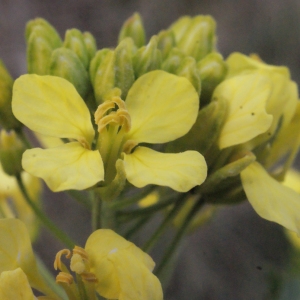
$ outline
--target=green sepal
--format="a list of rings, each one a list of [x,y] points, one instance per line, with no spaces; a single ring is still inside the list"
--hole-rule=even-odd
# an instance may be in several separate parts
[[[215,33],[216,29],[216,23],[211,16],[197,16],[191,19],[188,26],[183,26],[180,32],[180,38],[176,39],[177,43],[177,47],[183,51],[187,55],[194,57],[197,61],[201,59],[211,52],[215,49],[216,37]],[[186,20],[185,25],[188,23]]]
[[[100,65],[103,61],[106,56],[111,50],[107,48],[104,48],[96,52],[93,58],[90,63],[89,70],[90,79],[92,83],[93,85],[94,83],[97,72],[98,69]]]
[[[206,104],[210,102],[213,92],[216,87],[225,77],[227,73],[228,67],[221,54],[216,52],[214,52],[209,54],[197,63],[197,67],[199,71],[202,84],[201,99],[201,103]]]
[[[124,167],[123,161],[120,159],[118,159],[115,164],[116,170],[116,175],[115,177],[109,185],[99,188],[98,190],[101,195],[101,199],[104,201],[112,201],[116,199],[122,191],[124,189],[126,182],[126,173]]]
[[[132,60],[132,53],[136,50],[132,38],[126,38],[121,41],[115,50],[115,86],[121,89],[122,93],[121,96],[124,100],[126,98],[128,91],[134,82],[135,78]]]
[[[189,56],[190,57],[185,57],[181,62],[176,72],[176,75],[187,78],[192,84],[196,90],[199,96],[200,96],[201,90],[201,81],[199,72],[196,66],[196,62],[194,58]]]
[[[25,36],[27,44],[27,59],[28,73],[34,73],[40,75],[46,75],[48,71],[49,62],[53,50],[57,48],[61,47],[62,43],[61,39],[56,31],[48,22],[40,18],[36,19],[28,22],[26,26]]]
[[[168,152],[180,152],[188,150],[195,150],[199,152],[204,156],[217,140],[225,120],[227,112],[226,100],[220,100],[218,101],[214,101],[199,111],[198,116],[195,123],[187,134],[180,138],[168,144]]]
[[[97,45],[95,37],[89,32],[84,32],[83,35],[84,43],[88,54],[89,60],[90,61],[92,60],[95,55],[97,51]]]
[[[82,32],[76,29],[70,29],[66,31],[65,35],[65,39],[63,44],[63,48],[64,47],[73,51],[79,58],[86,69],[88,69],[89,65],[89,55],[87,50]]]
[[[119,34],[118,41],[119,42],[128,37],[132,38],[134,42],[135,45],[139,48],[145,45],[146,39],[145,31],[141,17],[138,13],[134,13],[133,16],[126,20],[121,29]]]
[[[137,78],[148,72],[161,68],[162,60],[162,56],[161,52],[157,47],[158,43],[157,38],[157,36],[153,36],[147,45],[140,48],[133,57],[133,65],[135,72],[135,77]]]
[[[98,105],[102,103],[105,99],[105,95],[111,91],[115,86],[115,51],[111,50],[106,51],[106,48],[104,52],[98,55],[96,54],[94,63],[92,72],[96,75],[94,75],[93,85],[95,97],[96,101]],[[96,68],[96,64],[98,67],[96,73],[93,72]]]
[[[78,92],[81,96],[83,100],[90,90],[91,86],[88,73],[83,65],[81,61],[78,57],[72,50],[65,48],[60,48],[53,51],[50,62],[49,69],[49,74],[52,75],[64,78],[71,82],[75,87]]]
[[[158,43],[157,48],[161,51],[163,60],[167,58],[172,49],[176,46],[176,43],[174,33],[170,30],[163,30],[161,31],[160,31],[157,37],[158,40],[157,41]]]
[[[4,65],[0,59],[0,124],[3,128],[8,129],[17,129],[21,127],[22,125],[15,117],[12,112],[11,102],[12,100],[12,94],[13,80],[11,76]]]
[[[188,27],[189,27],[192,20],[193,19],[189,16],[184,16],[180,18],[175,22],[171,25],[169,29],[174,33],[175,38],[176,42],[177,42],[182,39]]]

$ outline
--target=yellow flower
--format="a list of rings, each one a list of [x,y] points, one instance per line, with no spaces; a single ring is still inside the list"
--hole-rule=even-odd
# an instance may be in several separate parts
[[[1,165],[0,166],[0,208],[2,217],[9,218],[16,217],[24,222],[27,228],[30,235],[31,240],[34,240],[37,234],[39,226],[38,221],[32,209],[26,202],[19,188],[15,177],[10,176],[3,172]],[[30,175],[26,172],[22,172],[21,175],[26,188],[28,191],[31,198],[36,202],[38,202],[41,191],[41,184],[39,179]]]
[[[61,78],[49,76],[25,75],[16,80],[13,91],[12,105],[15,116],[32,130],[41,134],[55,137],[69,139],[68,143],[54,148],[46,149],[37,148],[26,151],[23,156],[23,168],[28,172],[43,179],[54,192],[69,189],[84,189],[92,186],[101,181],[111,182],[115,175],[115,164],[118,158],[123,158],[127,181],[138,187],[142,187],[148,184],[156,184],[170,187],[181,192],[187,191],[193,187],[202,183],[206,177],[206,164],[202,155],[194,151],[188,151],[176,154],[164,154],[142,146],[136,147],[139,143],[165,143],[178,138],[187,133],[196,120],[199,103],[197,93],[187,79],[160,71],[154,71],[141,76],[133,85],[129,91],[125,103],[120,98],[118,92],[98,107],[95,113],[95,121],[98,126],[99,138],[96,144],[97,149],[93,150],[95,133],[88,108],[75,89],[69,82]]]
[[[75,246],[71,259],[70,269],[82,277],[87,289],[91,291],[92,283],[95,290],[104,298],[109,299],[129,300],[133,299],[154,300],[159,300],[163,299],[162,287],[158,279],[152,272],[155,264],[149,255],[145,253],[133,244],[109,229],[98,229],[89,236],[84,249],[79,247]],[[64,287],[70,291],[74,282],[71,276],[67,272],[60,259],[63,254],[67,254],[67,259],[71,256],[69,250],[64,249],[57,254],[55,262],[55,267],[61,269],[61,271],[55,280],[63,285],[68,278],[68,285]]]

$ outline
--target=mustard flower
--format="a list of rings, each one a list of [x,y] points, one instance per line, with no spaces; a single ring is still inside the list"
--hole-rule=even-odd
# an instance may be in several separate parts
[[[57,147],[46,149],[35,148],[25,151],[22,162],[24,169],[31,174],[44,179],[48,186],[54,191],[58,191],[70,189],[85,189],[105,180],[106,184],[112,181],[116,173],[115,164],[118,159],[122,159],[128,181],[139,188],[149,184],[156,184],[170,187],[181,192],[187,191],[193,187],[202,183],[206,177],[206,164],[202,155],[195,151],[188,151],[176,154],[162,153],[137,144],[144,143],[156,144],[169,142],[186,134],[194,123],[197,117],[199,102],[197,93],[188,80],[162,71],[152,71],[140,77],[133,85],[129,91],[125,102],[120,98],[120,91],[108,97],[108,100],[99,106],[95,113],[95,122],[98,126],[99,138],[95,142],[96,133],[93,126],[90,113],[85,103],[71,83],[62,78],[50,76],[24,75],[17,79],[14,85],[12,105],[13,113],[18,119],[32,130],[41,134],[60,138],[69,139],[67,143]]]

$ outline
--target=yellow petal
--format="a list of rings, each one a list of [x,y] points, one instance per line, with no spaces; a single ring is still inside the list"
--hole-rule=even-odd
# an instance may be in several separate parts
[[[88,239],[85,246],[85,250],[88,254],[91,270],[96,276],[98,280],[96,287],[99,294],[104,297],[110,299],[118,299],[120,292],[119,276],[116,270],[113,262],[109,258],[112,253],[125,253],[123,251],[134,256],[136,262],[142,265],[148,270],[152,270],[154,266],[154,263],[150,256],[145,253],[133,244],[109,229],[100,229],[91,234]],[[131,268],[127,266],[126,272],[130,272]]]
[[[19,268],[15,269],[16,270],[2,272],[0,278],[0,299],[3,300],[34,300],[35,298],[25,273]]]
[[[148,148],[142,147],[138,147],[133,153],[128,155],[124,154],[124,164],[127,180],[134,185],[140,188],[148,184],[154,184],[171,187],[173,189],[180,192],[186,192],[195,186],[201,184],[205,179],[207,175],[207,165],[202,155],[195,151],[188,151],[176,154],[172,154],[160,153]]]
[[[158,143],[162,143],[170,141],[180,137],[187,133],[194,123],[197,117],[199,106],[198,94],[190,82],[185,78],[176,76],[163,71],[157,70],[148,73],[140,77],[133,85],[129,91],[126,100],[126,105],[131,118],[131,129],[126,138],[139,142]]]
[[[300,234],[300,221],[299,217],[300,205],[300,195],[296,193],[296,192],[280,183],[271,177],[259,163],[255,162],[241,172],[241,178],[243,187],[249,201],[257,213],[263,218],[280,224],[288,229]]]
[[[72,84],[63,78],[51,76],[40,76],[32,74],[22,76],[16,80],[13,89],[12,109],[14,114],[18,119],[32,130],[45,135],[62,138],[70,138],[78,140],[85,139],[90,145],[94,136],[94,130],[91,121],[91,117],[88,108]]]
[[[270,126],[272,122],[272,116],[266,113],[266,104],[269,98],[272,86],[269,78],[260,74],[252,73],[233,77],[222,82],[215,90],[213,96],[214,99],[222,98],[227,100],[228,106],[228,115],[220,134],[219,143],[219,147],[222,149],[231,146],[247,142],[258,135],[265,132]]]
[[[72,142],[55,148],[47,149],[34,148],[24,152],[22,162],[23,168],[29,173],[44,180],[52,191],[59,191],[71,189],[82,190],[92,186],[98,182],[104,179],[104,172],[103,163],[100,154],[97,150],[93,151],[84,148],[77,142]]]
[[[118,277],[120,288],[120,293],[118,299],[121,300],[142,299],[145,300],[162,300],[163,298],[162,288],[160,283],[157,277],[142,264],[136,260],[135,256],[125,250],[119,250],[110,254],[108,258],[113,264]]]

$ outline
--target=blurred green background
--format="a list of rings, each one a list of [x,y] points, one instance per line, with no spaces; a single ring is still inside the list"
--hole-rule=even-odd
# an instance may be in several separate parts
[[[98,48],[116,45],[118,32],[123,22],[135,12],[139,11],[143,18],[148,37],[167,27],[180,16],[185,15],[210,14],[217,20],[218,49],[226,58],[231,52],[238,51],[246,54],[258,53],[266,63],[288,66],[291,70],[292,77],[296,82],[300,82],[300,1],[294,0],[165,0],[76,0],[0,0],[0,57],[15,78],[26,72],[26,51],[24,37],[24,29],[27,21],[36,17],[42,17],[49,21],[63,36],[66,29],[77,28],[83,31],[89,31],[97,38]],[[254,300],[273,299],[270,293],[270,281],[276,285],[277,274],[283,274],[287,256],[288,246],[280,227],[272,223],[259,219],[247,202],[240,205],[221,209],[214,220],[186,239],[182,247],[175,273],[165,294],[165,300],[185,299],[224,300]],[[44,205],[47,213],[61,226],[65,227],[66,231],[83,245],[90,229],[89,213],[60,193],[54,195],[46,192]],[[46,258],[50,267],[55,254],[62,247],[46,232],[42,231],[43,240],[39,240],[36,246],[41,256]]]

